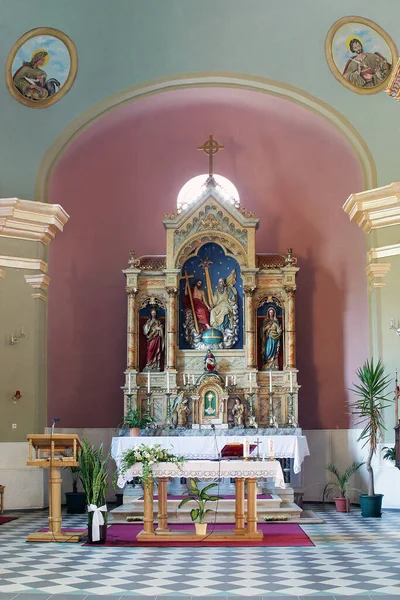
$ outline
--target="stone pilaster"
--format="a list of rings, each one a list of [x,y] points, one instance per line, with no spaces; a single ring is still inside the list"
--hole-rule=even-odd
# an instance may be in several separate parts
[[[255,323],[254,296],[255,286],[250,286],[248,287],[244,287],[245,299],[245,320],[246,326],[245,335],[245,339],[247,366],[248,369],[256,369],[256,361],[255,338]]]
[[[138,290],[134,287],[127,287],[126,289],[128,296],[127,334],[127,369],[131,369],[138,370],[138,351],[137,328],[136,305],[136,297]]]
[[[177,338],[177,288],[173,287],[174,288],[167,288],[168,298],[167,325],[166,361],[165,362],[167,370],[176,370],[176,350],[178,341]]]
[[[295,290],[292,288],[286,288],[287,298],[287,306],[286,329],[285,333],[286,335],[285,343],[286,349],[286,367],[290,369],[296,369],[296,334],[295,311]]]

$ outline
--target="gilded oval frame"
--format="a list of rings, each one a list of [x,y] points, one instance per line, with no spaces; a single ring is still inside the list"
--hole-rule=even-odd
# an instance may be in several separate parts
[[[5,68],[6,68],[5,76],[7,88],[12,96],[19,102],[27,107],[40,109],[53,105],[66,95],[71,88],[75,80],[78,69],[78,56],[76,46],[68,36],[63,32],[57,29],[49,27],[41,27],[32,29],[24,34],[16,41],[8,55]],[[70,61],[70,66],[68,75],[65,82],[56,93],[42,100],[33,100],[24,96],[15,86],[13,77],[12,68],[13,63],[16,56],[21,47],[29,40],[39,36],[50,36],[56,38],[63,43],[69,53]]]
[[[378,25],[374,22],[363,17],[355,16],[348,16],[340,19],[333,24],[329,30],[325,40],[325,54],[328,65],[334,77],[346,88],[356,93],[363,95],[369,95],[379,93],[387,87],[395,65],[398,59],[398,51],[396,45],[388,34]],[[377,35],[381,37],[388,47],[391,53],[391,68],[385,79],[380,83],[373,87],[364,87],[358,86],[346,80],[343,74],[338,67],[333,55],[333,43],[335,36],[339,30],[345,25],[354,23],[355,26],[359,25],[372,29]],[[358,37],[356,33],[353,36]]]

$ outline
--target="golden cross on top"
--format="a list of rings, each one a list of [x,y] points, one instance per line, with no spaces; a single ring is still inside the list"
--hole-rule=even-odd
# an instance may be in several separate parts
[[[209,156],[209,177],[213,177],[213,156],[218,153],[219,149],[224,149],[224,145],[219,145],[217,141],[213,139],[213,135],[210,135],[209,138],[203,145],[198,147],[198,150],[202,150],[206,154]]]

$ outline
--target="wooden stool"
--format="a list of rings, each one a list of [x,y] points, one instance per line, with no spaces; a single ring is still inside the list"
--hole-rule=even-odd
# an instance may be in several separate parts
[[[1,485],[0,486],[0,514],[3,514],[4,510],[4,494],[5,486]]]

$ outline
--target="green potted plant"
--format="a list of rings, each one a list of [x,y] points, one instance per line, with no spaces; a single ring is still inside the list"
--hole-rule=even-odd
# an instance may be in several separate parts
[[[84,514],[86,510],[86,504],[87,504],[85,491],[78,491],[78,485],[81,480],[80,475],[80,468],[79,464],[74,467],[66,467],[70,471],[72,479],[72,492],[65,492],[66,500],[67,514]],[[79,451],[78,453],[78,462],[79,460]]]
[[[84,439],[81,446],[79,463],[80,467],[80,476],[87,500],[88,508],[88,539],[89,543],[104,543],[106,539],[107,525],[108,517],[106,503],[106,497],[108,486],[107,475],[108,477],[108,457],[103,458],[103,445],[101,444],[98,448]]]
[[[390,406],[391,401],[387,397],[389,393],[387,389],[391,380],[390,376],[386,375],[381,359],[375,364],[373,359],[366,361],[362,367],[358,368],[357,373],[359,383],[355,384],[352,390],[356,395],[356,399],[352,402],[352,414],[356,415],[357,421],[363,428],[357,441],[364,441],[363,447],[368,446],[369,448],[366,464],[368,473],[368,494],[360,494],[361,513],[363,517],[381,517],[382,494],[375,494],[373,470],[371,464],[372,458],[376,451],[378,442],[385,429],[383,413],[384,409]]]
[[[383,459],[388,460],[395,462],[396,460],[396,446],[390,447],[389,447],[386,446],[381,449],[386,451],[385,452],[383,455]]]
[[[179,508],[183,507],[187,502],[193,501],[197,504],[197,508],[193,508],[190,512],[191,520],[195,523],[196,535],[200,535],[205,536],[207,529],[207,523],[204,523],[205,516],[209,513],[214,512],[214,509],[206,508],[207,502],[214,502],[223,498],[217,495],[212,496],[208,494],[208,490],[218,485],[218,483],[212,483],[207,485],[201,489],[198,486],[194,478],[189,478],[188,483],[188,492],[187,490],[188,497],[183,499],[180,503],[178,507]]]
[[[339,491],[339,496],[332,498],[334,499],[337,512],[349,512],[350,500],[348,495],[349,487],[349,480],[354,474],[365,462],[358,462],[354,461],[342,474],[335,465],[331,463],[325,465],[326,469],[336,477],[336,482],[328,482],[325,486],[323,492],[323,501],[327,495]]]
[[[129,406],[120,426],[124,429],[129,429],[131,436],[139,436],[140,432],[140,429],[147,427],[154,422],[154,418],[150,415],[146,413],[142,414],[139,407],[135,408],[135,409]]]

